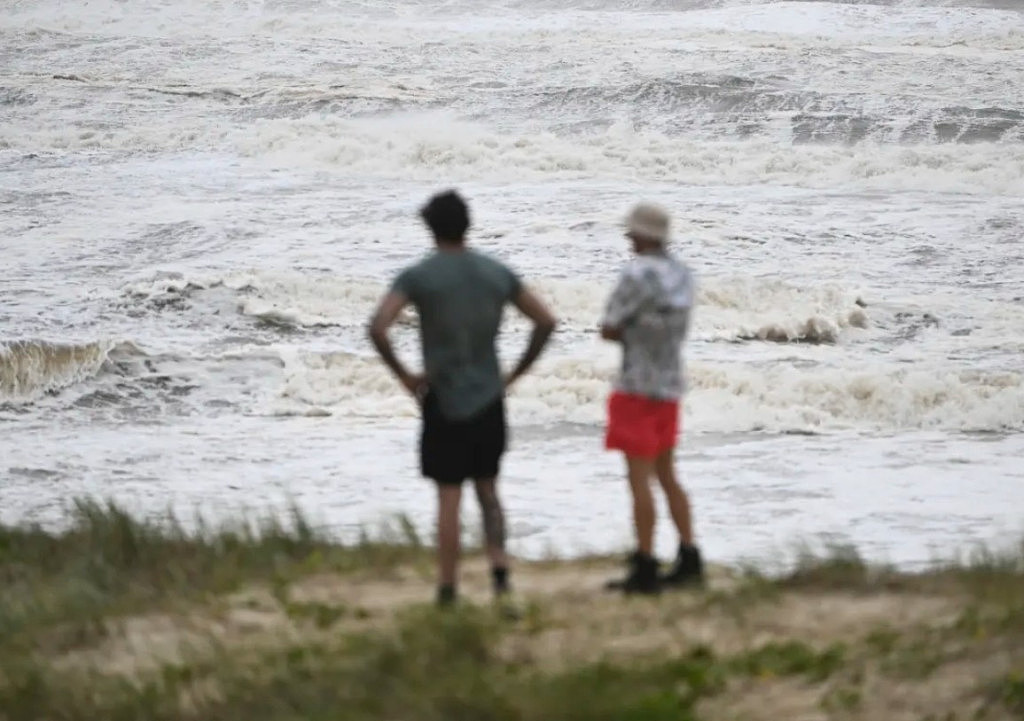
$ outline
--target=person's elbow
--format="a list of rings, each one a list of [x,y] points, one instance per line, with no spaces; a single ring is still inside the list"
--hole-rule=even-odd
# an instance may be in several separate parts
[[[556,328],[558,324],[558,321],[556,317],[550,313],[546,313],[534,320],[535,327],[539,330],[547,334],[551,334]]]
[[[557,324],[556,318],[546,304],[542,301],[528,288],[522,287],[512,300],[518,311],[531,322],[535,331],[549,334],[554,331]]]
[[[367,335],[374,345],[378,347],[387,340],[387,327],[378,317],[373,317],[367,325]]]

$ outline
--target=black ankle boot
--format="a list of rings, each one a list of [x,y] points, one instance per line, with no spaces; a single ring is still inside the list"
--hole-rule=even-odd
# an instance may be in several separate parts
[[[680,544],[677,558],[672,568],[661,579],[661,583],[671,587],[694,586],[702,585],[704,580],[702,556],[698,547],[687,544]]]
[[[629,572],[626,578],[611,581],[606,584],[606,588],[610,590],[619,590],[629,594],[634,593],[651,594],[658,593],[660,589],[658,574],[658,562],[654,557],[638,551],[629,557]]]
[[[454,586],[446,585],[439,585],[437,592],[437,606],[441,608],[449,608],[454,606],[456,601],[456,591]]]

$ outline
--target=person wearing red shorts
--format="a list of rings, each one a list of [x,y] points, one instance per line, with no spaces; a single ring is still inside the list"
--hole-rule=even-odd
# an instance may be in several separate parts
[[[608,404],[608,423],[604,447],[625,454],[638,549],[631,556],[627,578],[609,583],[609,587],[631,593],[655,593],[665,586],[683,586],[703,581],[703,563],[699,549],[694,543],[689,497],[677,480],[674,465],[674,451],[679,433],[680,400],[685,390],[685,377],[681,355],[689,327],[695,287],[691,271],[667,252],[670,220],[663,208],[644,203],[635,206],[627,219],[626,235],[631,241],[636,257],[624,268],[608,302],[601,324],[601,337],[622,345],[622,365]],[[680,540],[678,554],[671,569],[661,576],[653,550],[655,511],[651,480],[656,477],[665,495]]]

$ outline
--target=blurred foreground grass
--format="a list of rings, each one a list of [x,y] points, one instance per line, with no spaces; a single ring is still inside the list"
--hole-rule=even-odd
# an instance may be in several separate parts
[[[36,528],[0,527],[0,720],[141,720],[294,721],[394,719],[428,721],[731,719],[1024,719],[1024,547],[1002,553],[980,552],[914,575],[868,565],[850,548],[802,554],[787,574],[769,577],[752,570],[713,569],[708,589],[628,600],[599,590],[615,563],[602,559],[517,565],[515,576],[523,619],[507,622],[486,601],[486,569],[478,558],[468,560],[465,577],[469,601],[453,612],[432,608],[432,554],[406,522],[346,546],[320,535],[296,512],[288,523],[270,522],[187,531],[171,517],[161,523],[140,522],[113,505],[78,502],[72,525],[58,534]]]

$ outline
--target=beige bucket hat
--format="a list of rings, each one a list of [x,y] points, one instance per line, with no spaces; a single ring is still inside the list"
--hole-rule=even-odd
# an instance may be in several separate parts
[[[626,235],[635,236],[662,243],[668,242],[670,223],[668,214],[664,209],[657,205],[649,203],[638,203],[630,212],[625,221]]]

